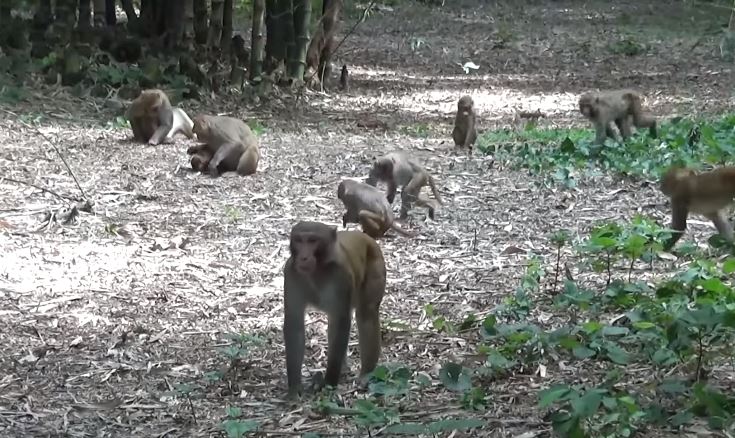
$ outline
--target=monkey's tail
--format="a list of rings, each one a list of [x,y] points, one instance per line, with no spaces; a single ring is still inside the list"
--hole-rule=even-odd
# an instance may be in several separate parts
[[[430,175],[429,176],[428,181],[434,196],[439,203],[440,205],[444,205],[441,197],[437,188],[435,184],[434,178]]]

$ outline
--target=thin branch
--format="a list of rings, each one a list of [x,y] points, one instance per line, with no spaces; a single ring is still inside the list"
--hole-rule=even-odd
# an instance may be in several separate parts
[[[16,117],[17,121],[29,128],[33,130],[43,137],[54,149],[57,153],[68,170],[78,188],[82,194],[82,195],[85,200],[88,199],[85,192],[82,188],[70,166],[63,155],[51,139],[45,134],[36,127],[27,123],[19,118],[17,114],[11,111],[4,109],[1,110]]]
[[[24,184],[37,189],[51,194],[63,200],[70,200],[79,201],[79,199],[68,196],[63,196],[52,190],[35,184],[27,181],[18,180],[5,176],[0,177],[0,182],[4,181],[8,181],[20,184]]]

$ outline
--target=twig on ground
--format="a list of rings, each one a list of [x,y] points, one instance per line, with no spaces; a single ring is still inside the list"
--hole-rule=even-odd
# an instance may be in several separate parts
[[[88,199],[78,180],[75,175],[70,166],[63,155],[55,144],[50,138],[36,127],[27,123],[19,118],[17,114],[9,110],[0,108],[3,111],[17,118],[15,119],[28,128],[33,130],[43,137],[54,149],[57,153],[68,170],[74,181],[76,185],[82,194],[83,198],[88,201]]]

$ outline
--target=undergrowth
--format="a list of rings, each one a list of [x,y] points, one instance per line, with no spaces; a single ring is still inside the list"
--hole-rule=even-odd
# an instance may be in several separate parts
[[[720,165],[732,161],[735,154],[735,114],[729,114],[719,119],[710,121],[676,118],[660,124],[657,138],[651,138],[646,130],[639,130],[624,144],[608,138],[603,146],[594,145],[594,133],[593,129],[540,129],[531,122],[521,131],[505,130],[484,132],[478,139],[478,149],[487,153],[495,153],[497,158],[539,174],[549,174],[564,184],[571,186],[575,184],[574,175],[579,172],[610,171],[627,175],[653,178],[657,178],[672,164],[689,166],[698,170],[708,165]]]

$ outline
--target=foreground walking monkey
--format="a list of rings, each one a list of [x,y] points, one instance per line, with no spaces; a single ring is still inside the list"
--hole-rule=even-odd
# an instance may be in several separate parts
[[[180,132],[189,138],[193,138],[193,122],[183,110],[172,106],[164,91],[157,89],[143,90],[137,98],[133,100],[126,113],[126,117],[130,122],[135,141],[146,142],[152,145],[156,145],[163,142],[168,143],[172,142],[175,135]]]
[[[319,386],[326,384],[336,387],[346,356],[351,326],[352,308],[357,322],[361,363],[360,378],[364,381],[366,374],[373,371],[380,357],[381,341],[379,309],[386,287],[386,271],[383,255],[377,243],[366,234],[358,231],[337,231],[335,227],[316,222],[300,221],[290,231],[290,256],[284,267],[284,306],[285,312],[283,329],[285,345],[288,389],[288,396],[293,397],[302,393],[301,371],[305,349],[305,312],[308,306],[313,306],[328,314],[328,344],[326,374]]]
[[[343,227],[346,227],[347,223],[360,223],[363,232],[376,239],[382,237],[390,227],[404,236],[414,237],[415,235],[403,229],[394,222],[394,215],[391,207],[382,191],[370,185],[352,180],[342,180],[338,187],[337,195],[347,210],[343,217]],[[433,209],[431,215],[433,216]]]
[[[662,179],[660,187],[662,192],[670,198],[672,211],[672,228],[676,231],[664,245],[665,250],[670,250],[685,232],[687,217],[690,212],[702,214],[712,221],[721,236],[733,243],[733,230],[725,215],[724,209],[733,202],[735,195],[735,167],[723,167],[710,171],[697,174],[693,170],[680,167],[673,167],[666,172]]]
[[[429,218],[434,219],[434,208],[430,205],[431,201],[419,194],[422,186],[429,185],[438,203],[442,206],[442,200],[437,189],[433,178],[419,163],[400,152],[393,152],[376,159],[371,167],[366,183],[375,187],[378,181],[385,181],[388,186],[387,201],[392,204],[395,198],[397,186],[402,186],[401,199],[400,219],[406,218],[413,202],[429,209]]]
[[[654,117],[642,109],[641,98],[637,92],[630,90],[613,90],[615,91],[595,92],[587,93],[581,96],[578,103],[580,112],[593,123],[596,131],[595,143],[602,145],[607,137],[617,141],[612,122],[616,124],[624,141],[631,136],[631,121],[637,128],[649,128],[649,133],[653,138],[657,138],[657,123]]]
[[[207,171],[213,176],[217,176],[224,172],[235,171],[241,175],[249,175],[256,172],[260,156],[257,139],[249,127],[241,120],[232,117],[222,116],[199,115],[194,118],[193,131],[204,144],[188,147],[187,154],[192,155],[191,162],[192,168],[203,172]]]
[[[474,108],[474,104],[471,96],[465,95],[458,100],[453,132],[452,135],[455,145],[455,147],[460,146],[469,148],[470,153],[472,150],[472,146],[475,142],[477,137],[476,126],[476,120],[477,116]]]

